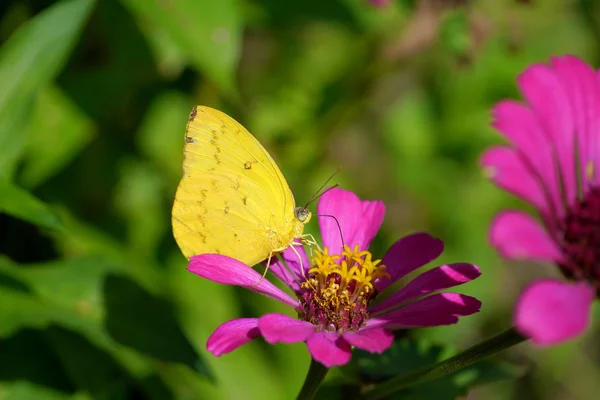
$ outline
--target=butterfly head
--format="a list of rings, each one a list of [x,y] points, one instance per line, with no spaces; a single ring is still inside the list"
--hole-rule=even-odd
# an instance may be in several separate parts
[[[296,207],[294,213],[296,219],[304,224],[307,224],[310,220],[312,215],[310,211],[305,207]]]

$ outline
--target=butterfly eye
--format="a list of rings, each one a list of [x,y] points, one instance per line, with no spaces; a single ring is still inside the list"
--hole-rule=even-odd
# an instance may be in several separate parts
[[[297,219],[301,222],[306,223],[310,220],[311,214],[311,213],[307,208],[303,207],[296,207],[294,212]]]

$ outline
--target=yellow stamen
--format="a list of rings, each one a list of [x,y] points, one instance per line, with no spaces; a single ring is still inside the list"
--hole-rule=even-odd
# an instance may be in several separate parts
[[[593,161],[589,160],[586,166],[585,173],[586,171],[586,176],[588,180],[592,180],[594,178],[595,170]]]
[[[390,278],[389,274],[385,272],[386,266],[381,264],[381,260],[373,260],[370,251],[359,251],[359,246],[350,247],[346,245],[340,255],[331,255],[328,248],[324,248],[323,251],[315,250],[315,254],[311,261],[312,266],[308,272],[308,280],[302,283],[302,288],[310,290],[311,295],[304,300],[318,306],[320,311],[315,315],[304,315],[312,322],[327,329],[343,330],[362,324],[367,315],[367,306],[376,293],[374,282],[379,278]]]

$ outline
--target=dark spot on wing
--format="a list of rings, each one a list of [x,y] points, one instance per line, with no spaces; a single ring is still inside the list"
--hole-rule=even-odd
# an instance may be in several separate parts
[[[193,143],[197,142],[191,137],[186,135],[185,138],[185,142],[188,143]]]
[[[197,106],[194,106],[191,112],[189,117],[189,121],[192,122],[195,118],[197,114]]]

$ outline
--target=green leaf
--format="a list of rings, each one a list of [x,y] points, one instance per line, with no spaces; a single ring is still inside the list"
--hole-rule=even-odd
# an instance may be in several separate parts
[[[45,10],[18,29],[0,48],[0,107],[0,176],[11,178],[16,165],[27,143],[25,132],[28,125],[28,120],[37,91],[54,79],[65,63],[93,4],[92,0],[70,0],[58,3]]]
[[[129,246],[133,255],[137,257],[149,257],[155,254],[160,241],[169,227],[168,220],[165,216],[164,197],[164,184],[155,168],[148,164],[134,160],[128,160],[121,166],[121,178],[116,189],[115,200],[116,208],[127,222]]]
[[[43,330],[24,329],[16,334],[7,338],[0,338],[0,354],[2,354],[2,361],[0,365],[0,382],[19,379],[27,381],[63,392],[68,392],[72,390],[72,385],[65,371],[60,365],[60,355],[48,344]],[[24,360],[37,360],[34,362],[21,362]],[[5,398],[0,395],[0,400]]]
[[[38,226],[52,229],[57,231],[64,232],[65,228],[58,216],[44,203],[25,190],[7,181],[0,179],[0,211],[32,223]]]
[[[128,390],[133,386],[137,386],[135,380],[109,353],[91,343],[80,335],[60,327],[52,326],[42,332],[58,355],[60,362],[66,373],[79,389],[92,394],[93,399],[127,399]],[[145,397],[150,399],[153,397]]]
[[[81,332],[104,344],[110,344],[98,327],[104,312],[102,306],[102,282],[108,271],[118,270],[119,266],[100,259],[101,258],[75,258],[68,261],[60,261],[24,267],[15,264],[6,259],[0,259],[0,273],[17,281],[26,287],[27,291],[0,287],[0,318],[3,322],[0,326],[0,337],[10,336],[20,329],[28,327],[37,328],[44,328],[52,322]]]
[[[210,373],[188,340],[184,335],[175,316],[174,308],[171,303],[147,292],[131,279],[115,275],[108,275],[103,288],[106,310],[106,329],[114,339],[121,343],[162,360],[179,362],[199,371],[206,376]]]
[[[143,118],[136,138],[138,146],[143,154],[160,167],[174,182],[182,177],[183,150],[184,144],[184,132],[193,104],[188,98],[178,92],[166,92],[156,97]]]
[[[163,77],[169,79],[175,79],[179,77],[183,71],[187,63],[186,53],[166,31],[157,26],[144,23],[140,23],[138,28],[143,32],[152,53],[156,61],[156,67]]]
[[[0,398],[4,400],[29,400],[33,399],[40,400],[59,400],[72,399],[74,398],[58,391],[24,381],[17,381],[13,382],[0,382]]]
[[[33,109],[34,95],[24,97],[18,102],[11,103],[0,109],[0,179],[12,179],[18,162],[26,146],[27,138],[25,133],[28,129],[29,123],[29,116]]]
[[[71,161],[92,138],[93,125],[91,120],[84,114],[57,87],[51,86],[39,93],[28,131],[24,134],[28,140],[24,157],[25,162],[21,176],[21,181],[25,187],[35,187],[53,175]]]
[[[180,329],[174,310],[167,301],[145,291],[133,281],[122,275],[123,266],[98,257],[83,257],[34,265],[18,266],[0,257],[0,274],[11,277],[25,285],[30,291],[16,290],[0,286],[0,338],[10,336],[25,328],[47,328],[51,323],[80,334],[92,343],[108,352],[130,370],[146,369],[145,365],[151,358],[185,364],[206,375],[208,370]]]
[[[132,12],[137,15],[137,20],[146,21],[158,29],[164,30],[179,47],[180,51],[186,56],[192,65],[211,79],[226,93],[232,96],[236,96],[235,72],[240,54],[242,33],[242,20],[238,0],[171,0],[167,2],[155,0],[123,0]]]
[[[467,53],[471,46],[472,42],[469,23],[468,14],[464,10],[458,9],[447,14],[441,26],[439,35],[442,43],[451,54],[458,55],[463,55]]]
[[[395,341],[391,348],[381,355],[373,354],[359,350],[354,352],[352,363],[348,368],[351,374],[358,376],[363,386],[379,383],[395,377],[403,377],[446,359],[454,352],[451,348],[435,344],[422,340],[401,339]],[[505,379],[515,378],[521,375],[519,368],[505,363],[499,363],[486,360],[467,366],[451,374],[403,389],[386,398],[409,400],[454,400],[458,397],[467,393],[469,389],[477,385]]]
[[[0,338],[9,337],[19,330],[27,327],[36,328],[42,328],[47,326],[50,322],[63,319],[64,315],[63,310],[56,306],[43,304],[34,295],[0,287],[0,302],[2,305],[0,312],[0,317],[2,321],[0,328]]]
[[[90,224],[80,220],[71,212],[63,206],[57,205],[56,210],[62,220],[68,228],[68,233],[52,235],[55,248],[61,253],[70,257],[93,256],[100,256],[105,259],[109,259],[117,263],[124,263],[126,249],[124,244],[119,241],[105,232]]]

